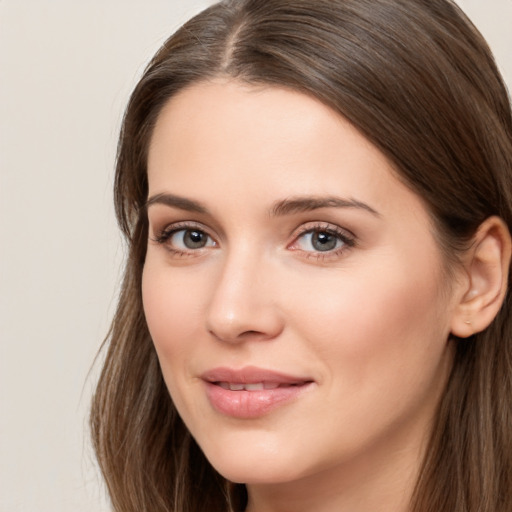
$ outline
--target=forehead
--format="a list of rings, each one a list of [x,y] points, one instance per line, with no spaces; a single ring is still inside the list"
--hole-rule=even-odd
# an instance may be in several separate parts
[[[253,201],[263,204],[275,199],[292,196],[338,194],[374,204],[376,210],[385,210],[391,206],[406,212],[422,208],[420,199],[400,182],[387,158],[340,115],[314,98],[285,88],[244,85],[234,81],[216,81],[195,84],[185,89],[168,101],[158,118],[150,145],[148,167],[150,195],[167,192],[183,195],[193,194],[195,199],[208,204],[220,198],[225,204],[228,199],[243,208]]]

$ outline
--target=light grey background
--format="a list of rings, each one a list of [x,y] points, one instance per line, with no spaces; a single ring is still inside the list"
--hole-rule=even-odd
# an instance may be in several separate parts
[[[0,433],[0,512],[101,512],[109,510],[87,436],[86,417],[96,372],[88,373],[108,325],[115,303],[123,254],[113,215],[111,189],[116,141],[121,116],[129,94],[148,59],[171,32],[210,1],[197,0],[0,0]],[[512,83],[512,0],[463,0],[459,2],[487,38],[510,87]]]

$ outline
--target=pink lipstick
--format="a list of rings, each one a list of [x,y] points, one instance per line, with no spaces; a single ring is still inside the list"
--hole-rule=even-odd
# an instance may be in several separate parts
[[[295,399],[313,384],[313,379],[289,375],[254,367],[245,367],[237,370],[228,368],[215,368],[204,373],[201,377],[205,383],[207,396],[214,409],[227,416],[243,419],[248,419],[260,417],[285,404]]]

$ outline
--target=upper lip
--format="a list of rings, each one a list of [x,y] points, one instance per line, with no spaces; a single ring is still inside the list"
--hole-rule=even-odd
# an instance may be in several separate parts
[[[314,381],[311,378],[291,375],[276,371],[252,366],[248,366],[238,369],[223,367],[219,367],[208,370],[201,375],[202,380],[212,383],[217,383],[221,382],[245,384],[262,383],[291,384],[304,384]]]

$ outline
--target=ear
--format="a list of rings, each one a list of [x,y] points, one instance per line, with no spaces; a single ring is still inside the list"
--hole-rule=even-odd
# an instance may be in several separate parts
[[[505,297],[507,289],[509,268],[511,257],[511,237],[508,228],[501,218],[494,216],[487,219],[481,224],[473,238],[471,246],[465,255],[463,264],[466,274],[460,299],[455,309],[451,324],[451,333],[458,337],[465,338],[482,331],[490,325],[500,309]]]

